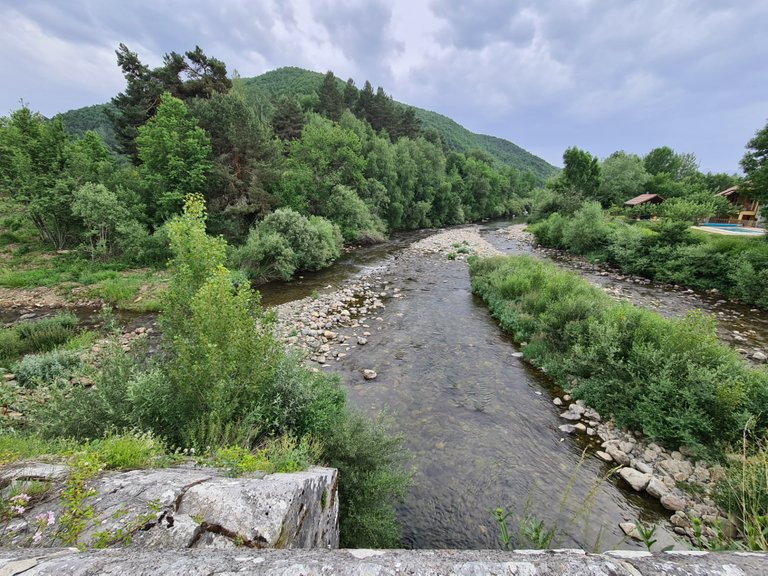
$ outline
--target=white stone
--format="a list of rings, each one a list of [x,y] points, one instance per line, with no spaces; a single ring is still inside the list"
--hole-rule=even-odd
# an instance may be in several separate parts
[[[619,471],[619,475],[636,491],[641,491],[645,489],[651,478],[651,476],[629,467],[625,467]]]

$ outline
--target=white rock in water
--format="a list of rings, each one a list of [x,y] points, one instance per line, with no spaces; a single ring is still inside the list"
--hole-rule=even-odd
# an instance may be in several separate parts
[[[563,424],[558,427],[560,431],[561,431],[568,434],[573,434],[577,428],[573,425],[569,424]]]
[[[595,454],[600,459],[604,461],[609,463],[613,461],[613,458],[607,453],[603,451],[598,450]]]
[[[560,406],[564,403],[562,401],[559,397],[555,397],[553,400],[553,402],[556,406]]]
[[[641,537],[639,533],[635,524],[630,522],[619,523],[619,526],[625,534],[631,538],[638,540],[641,540]]]
[[[619,475],[636,491],[641,491],[645,489],[649,483],[651,476],[629,467],[625,467],[619,471]]]
[[[368,380],[372,380],[376,378],[377,378],[377,374],[374,370],[368,369],[364,369],[362,372],[365,379]]]
[[[766,354],[761,351],[757,351],[753,353],[751,357],[755,360],[761,362],[766,362],[767,359],[768,361],[768,356],[766,356]]]

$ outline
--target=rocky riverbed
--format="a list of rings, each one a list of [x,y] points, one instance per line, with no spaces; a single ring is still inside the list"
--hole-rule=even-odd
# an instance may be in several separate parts
[[[382,319],[377,313],[388,300],[404,297],[402,290],[392,285],[392,272],[398,261],[417,258],[432,254],[439,254],[448,259],[461,261],[473,254],[484,256],[500,254],[491,244],[481,238],[476,227],[445,230],[418,241],[387,262],[346,282],[340,289],[324,293],[318,293],[308,297],[276,306],[278,321],[276,332],[283,342],[301,351],[313,367],[329,368],[350,354],[356,353],[367,344],[372,332],[382,330]],[[362,378],[369,380],[377,377],[376,371],[371,368],[361,370]]]

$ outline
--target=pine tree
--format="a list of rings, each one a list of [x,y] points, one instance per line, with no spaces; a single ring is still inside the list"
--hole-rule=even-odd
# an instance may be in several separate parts
[[[319,90],[319,98],[318,111],[333,121],[339,121],[343,110],[343,104],[342,95],[337,86],[336,79],[332,71],[328,71],[325,75]]]

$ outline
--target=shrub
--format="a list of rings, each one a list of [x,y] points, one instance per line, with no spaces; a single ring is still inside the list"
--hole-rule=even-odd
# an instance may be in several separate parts
[[[324,218],[316,216],[306,217],[288,208],[281,208],[268,215],[251,230],[245,244],[234,251],[232,258],[233,263],[255,280],[265,280],[280,278],[286,280],[290,279],[296,270],[317,270],[327,266],[341,254],[342,239],[338,227]]]
[[[144,468],[152,466],[159,458],[165,454],[164,444],[150,432],[129,431],[121,434],[109,433],[102,438],[90,442],[87,447],[87,451],[95,454],[100,462],[108,469],[127,470]]]
[[[558,213],[553,213],[548,216],[546,220],[537,223],[529,227],[529,231],[533,233],[537,243],[545,247],[561,249],[566,247],[563,240],[563,233],[566,222],[566,219]]]
[[[599,202],[586,202],[563,227],[562,234],[562,241],[566,248],[578,254],[585,255],[602,251],[607,244],[612,227],[605,215]]]
[[[337,185],[329,197],[325,214],[340,227],[342,235],[345,241],[364,241],[375,242],[380,241],[384,238],[385,225],[380,219],[372,214],[367,204],[351,188],[341,185]]]
[[[13,367],[18,383],[26,387],[59,385],[67,380],[83,366],[79,353],[72,351],[61,350],[32,355],[27,355]]]
[[[20,323],[13,328],[16,332],[22,345],[22,352],[41,352],[51,350],[56,346],[65,342],[74,335],[77,322],[76,316],[69,312],[61,312],[52,317]]]

